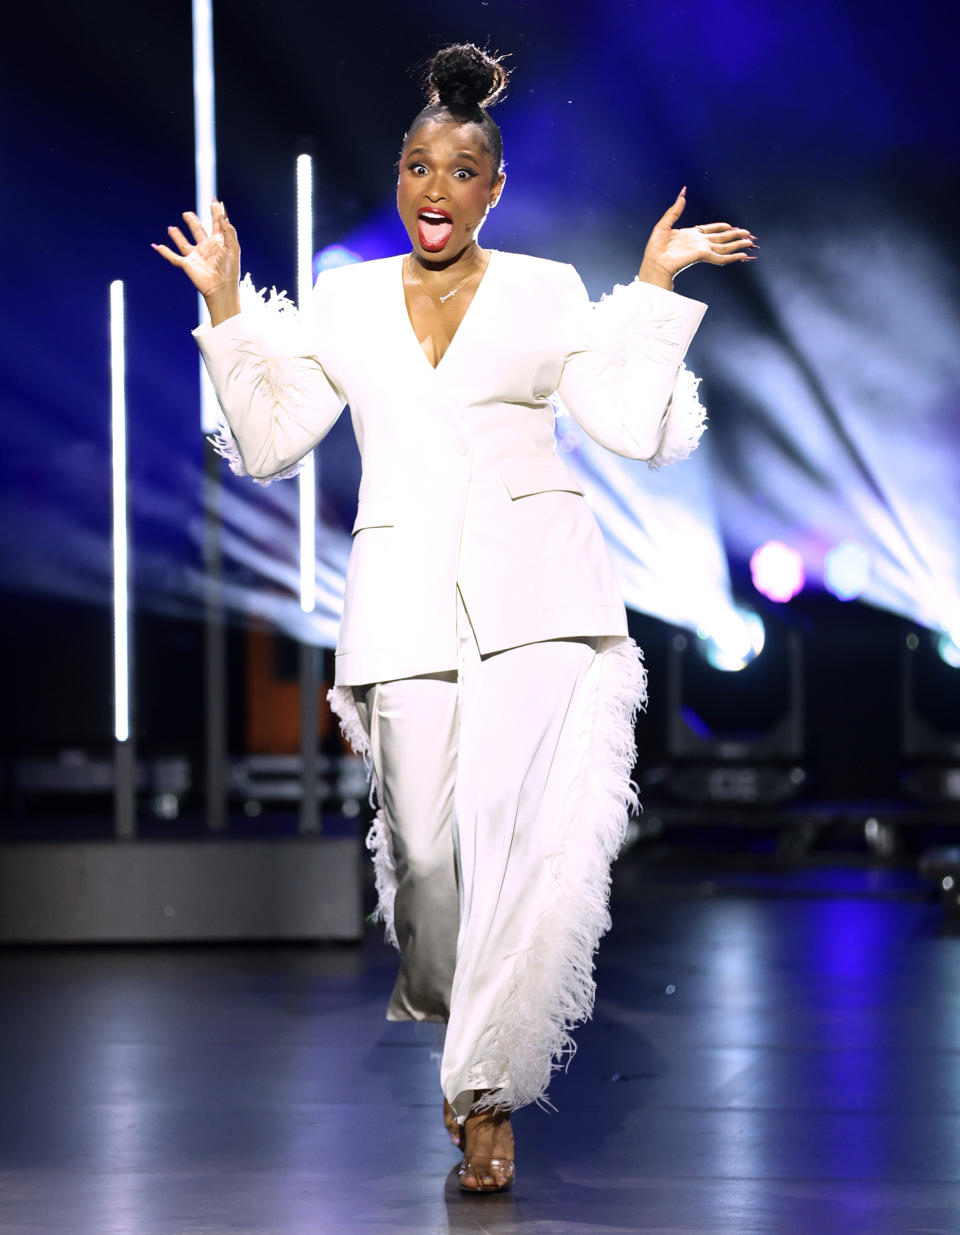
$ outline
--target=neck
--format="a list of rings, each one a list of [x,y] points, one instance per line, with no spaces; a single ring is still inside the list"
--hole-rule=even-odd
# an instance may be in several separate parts
[[[439,277],[439,281],[446,283],[452,278],[466,278],[485,263],[486,253],[474,240],[467,247],[451,258],[445,259],[441,256],[436,260],[425,258],[412,249],[409,255],[410,265],[420,277],[429,280],[434,277]]]

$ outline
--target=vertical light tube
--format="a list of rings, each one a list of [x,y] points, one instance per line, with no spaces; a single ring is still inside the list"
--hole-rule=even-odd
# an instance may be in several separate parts
[[[136,832],[135,771],[134,745],[131,729],[130,706],[129,565],[125,367],[124,287],[121,280],[110,283],[109,294],[111,421],[111,495],[112,511],[114,702],[114,829],[117,839],[131,839]]]
[[[301,313],[307,313],[313,285],[312,273],[313,251],[313,167],[311,155],[300,154],[296,164],[297,257],[297,302]],[[300,608],[307,613],[313,612],[316,602],[316,473],[314,456],[312,452],[307,458],[299,475],[300,523]]]
[[[223,831],[227,825],[226,777],[227,765],[227,697],[226,656],[222,592],[222,471],[220,458],[208,447],[205,453],[203,548],[205,584],[204,611],[204,728],[205,741],[204,770],[207,829],[213,833]],[[192,0],[196,212],[201,220],[207,218],[212,199],[216,196],[216,169],[213,24],[212,0]],[[207,435],[217,430],[219,411],[216,396],[202,361],[198,356],[201,430]],[[198,321],[206,321],[206,307],[198,293]]]
[[[111,437],[112,449],[112,522],[113,590],[114,696],[114,735],[118,742],[126,742],[130,735],[129,693],[129,617],[128,575],[129,569],[127,514],[127,455],[126,432],[124,308],[124,289],[122,281],[116,280],[110,286]]]
[[[317,735],[318,731],[317,703],[319,684],[317,649],[305,637],[300,644],[300,676],[301,802],[299,830],[302,835],[313,835],[320,831]],[[305,461],[299,476],[300,558],[300,603],[303,613],[313,613],[316,603],[316,544],[317,490],[315,457],[312,451]],[[301,154],[296,162],[297,268],[297,302],[300,314],[309,315],[313,283],[312,274],[313,250],[313,166],[311,155]]]
[[[208,217],[211,203],[216,194],[216,163],[212,0],[192,0],[193,28],[193,64],[196,212],[201,221]],[[204,433],[216,432],[219,412],[214,389],[200,359],[201,426]],[[204,321],[206,310],[202,296],[198,295],[198,321]]]

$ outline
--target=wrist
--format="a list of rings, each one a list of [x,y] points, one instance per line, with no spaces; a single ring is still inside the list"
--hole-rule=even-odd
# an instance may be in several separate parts
[[[650,259],[644,258],[637,277],[641,281],[655,285],[670,291],[674,290],[673,274]]]
[[[211,324],[215,326],[241,312],[239,289],[235,284],[215,289],[209,293],[204,293],[204,300],[210,316]]]

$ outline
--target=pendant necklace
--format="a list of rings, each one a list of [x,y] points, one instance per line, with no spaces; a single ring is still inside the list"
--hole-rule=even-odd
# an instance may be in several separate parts
[[[432,292],[429,289],[414,270],[412,262],[409,262],[408,268],[416,281],[431,298],[437,300],[441,305],[454,296],[485,268],[475,271],[456,286],[446,293],[438,297]]]

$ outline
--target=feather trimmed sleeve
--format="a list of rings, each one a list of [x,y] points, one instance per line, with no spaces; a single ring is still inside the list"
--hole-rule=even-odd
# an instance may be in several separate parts
[[[235,475],[247,475],[262,484],[297,474],[304,458],[332,427],[346,401],[326,375],[318,353],[325,327],[322,297],[315,293],[308,311],[302,314],[283,292],[256,290],[248,274],[240,285],[241,312],[216,326],[199,326],[193,333],[216,392],[222,414],[218,432],[211,439],[216,450],[226,459]]]
[[[574,267],[565,267],[571,278],[563,299],[564,327],[567,339],[567,354],[557,393],[569,412],[589,435],[613,452],[629,458],[646,460],[652,469],[687,458],[695,448],[705,428],[705,412],[698,395],[699,380],[684,366],[683,358],[707,308],[705,304],[636,279],[629,285],[618,285],[597,304],[590,303],[588,293]]]

